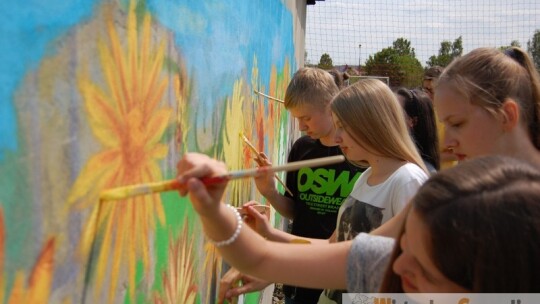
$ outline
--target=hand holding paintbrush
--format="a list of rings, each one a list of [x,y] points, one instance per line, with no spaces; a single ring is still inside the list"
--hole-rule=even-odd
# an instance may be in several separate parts
[[[189,199],[195,210],[199,214],[206,235],[217,246],[224,258],[231,259],[238,257],[240,252],[250,243],[253,238],[258,237],[257,233],[249,229],[243,229],[242,215],[235,208],[222,203],[222,198],[225,188],[225,184],[208,185],[201,181],[208,177],[227,176],[225,164],[203,154],[193,153],[187,153],[179,162],[177,168],[182,173],[178,177],[179,182],[186,186],[179,191],[182,196],[189,194]],[[267,170],[282,171],[297,170],[304,167],[316,167],[345,161],[344,155],[334,156],[288,163],[280,166],[258,168]],[[265,215],[260,214],[252,205],[246,211],[251,211],[250,215],[264,220]],[[293,239],[288,242],[306,244],[310,240],[300,239]],[[231,209],[235,209],[232,213]]]
[[[244,142],[250,149],[253,152],[257,155],[254,159],[260,167],[269,166],[273,165],[272,164],[268,158],[263,152],[259,152],[255,147],[247,138],[241,131],[239,135],[242,138]],[[290,195],[293,196],[293,193],[289,190],[285,184],[279,177],[277,174],[274,174],[275,179],[279,182]]]
[[[224,188],[227,182],[235,179],[261,176],[276,172],[297,170],[304,167],[320,166],[330,164],[342,162],[345,160],[344,156],[334,156],[295,162],[291,162],[283,165],[273,166],[267,166],[243,170],[228,172],[224,164],[203,154],[195,153],[187,153],[179,162],[177,166],[179,177],[175,179],[157,182],[132,185],[115,188],[106,190],[100,193],[100,200],[119,200],[134,196],[161,192],[165,191],[178,190],[182,196],[188,192],[188,179],[191,177],[200,177],[198,182],[210,189],[217,188]],[[201,157],[206,163],[201,161]],[[219,172],[223,174],[215,174]]]

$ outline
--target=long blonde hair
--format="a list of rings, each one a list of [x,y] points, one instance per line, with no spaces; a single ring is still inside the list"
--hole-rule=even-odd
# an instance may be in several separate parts
[[[359,81],[341,91],[333,100],[330,108],[340,121],[348,134],[360,145],[371,153],[382,156],[405,161],[416,164],[426,172],[428,172],[409,133],[404,117],[403,110],[394,94],[387,85],[379,80],[369,79]],[[364,163],[356,165],[367,165]]]

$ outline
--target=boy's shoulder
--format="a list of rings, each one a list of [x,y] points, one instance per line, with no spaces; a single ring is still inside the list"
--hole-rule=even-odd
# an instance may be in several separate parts
[[[307,135],[304,135],[294,141],[293,145],[292,143],[291,151],[299,150],[301,151],[307,149],[315,149],[320,150],[318,149],[323,149],[324,147],[320,141],[321,140],[311,138],[311,137]]]
[[[307,135],[306,135],[301,136],[301,137],[294,141],[293,146],[297,145],[308,144],[316,144],[320,142],[318,139],[314,139]]]
[[[294,161],[301,160],[312,159],[331,156],[338,155],[343,155],[339,147],[340,146],[326,146],[321,143],[319,139],[314,139],[308,136],[302,136],[294,142],[289,152],[289,157],[288,161]]]

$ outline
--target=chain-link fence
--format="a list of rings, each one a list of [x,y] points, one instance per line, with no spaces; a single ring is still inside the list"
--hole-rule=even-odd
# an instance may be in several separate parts
[[[514,1],[488,0],[469,1],[409,0],[326,0],[307,7],[306,46],[305,65],[319,65],[322,55],[326,61],[322,64],[328,69],[328,57],[334,66],[343,70],[348,67],[351,74],[370,75],[389,77],[392,85],[414,85],[426,67],[434,65],[445,65],[454,57],[478,47],[504,47],[516,45],[528,50],[528,45],[540,47],[540,31],[535,35],[536,30],[540,30],[540,1],[536,0]]]

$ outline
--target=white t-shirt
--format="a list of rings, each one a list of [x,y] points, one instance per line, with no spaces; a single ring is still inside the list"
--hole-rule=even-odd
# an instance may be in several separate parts
[[[358,233],[365,232],[369,232],[378,227],[394,216],[399,213],[416,193],[418,189],[428,178],[427,174],[417,165],[411,163],[407,163],[399,168],[382,183],[372,186],[368,185],[367,181],[373,170],[369,167],[358,179],[351,193],[341,206],[338,213],[337,224],[337,241],[343,241],[353,239]]]
[[[419,187],[428,179],[428,175],[417,165],[410,163],[406,163],[400,167],[383,182],[372,186],[368,185],[367,181],[373,171],[369,167],[359,178],[355,184],[351,194],[345,200],[339,209],[336,230],[336,238],[337,242],[351,240],[361,233],[367,233],[381,225],[391,218],[399,213],[416,193]],[[318,304],[341,304],[341,290],[324,290],[319,299]],[[374,284],[378,284],[378,278]],[[370,292],[376,292],[375,289]]]

